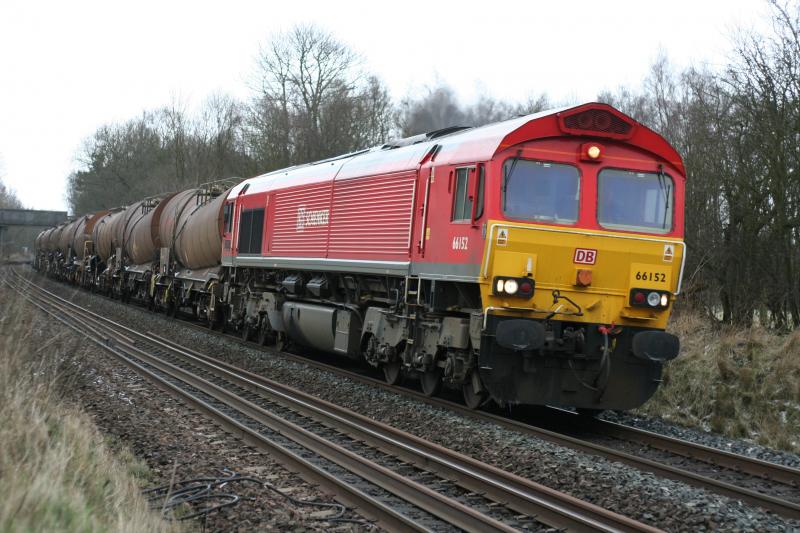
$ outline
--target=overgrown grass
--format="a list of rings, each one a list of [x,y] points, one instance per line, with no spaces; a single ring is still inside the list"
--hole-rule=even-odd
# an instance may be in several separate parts
[[[681,338],[681,355],[667,366],[663,385],[651,401],[644,405],[639,411],[691,426],[700,427],[735,437],[750,438],[761,444],[789,451],[800,452],[800,329],[788,335],[781,335],[756,327],[745,329],[717,329],[704,318],[688,313],[681,313],[674,316],[669,329]]]
[[[42,344],[44,336],[35,333],[42,319],[29,310],[21,309],[19,297],[4,288],[0,290],[0,531],[172,531],[173,527],[150,510],[138,491],[147,473],[147,467],[125,451],[113,452],[89,417],[77,409],[64,403],[62,399],[65,388],[73,385],[77,376],[75,354],[78,347],[74,335],[57,336]]]

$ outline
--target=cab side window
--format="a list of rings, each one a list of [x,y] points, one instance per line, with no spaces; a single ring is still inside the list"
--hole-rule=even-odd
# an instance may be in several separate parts
[[[224,224],[223,222],[224,229],[224,233],[229,233],[232,231],[233,213],[234,204],[231,201],[225,204],[223,212],[224,216]]]
[[[469,185],[469,180],[470,168],[460,168],[456,170],[455,178],[453,208],[451,220],[454,222],[459,222],[470,221],[472,210],[472,202],[471,193]]]

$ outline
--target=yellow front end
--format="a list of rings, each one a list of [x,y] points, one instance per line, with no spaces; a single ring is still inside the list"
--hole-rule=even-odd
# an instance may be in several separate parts
[[[560,228],[552,226],[495,221],[488,224],[481,274],[481,293],[484,309],[478,365],[482,382],[493,398],[500,403],[560,405],[594,410],[635,408],[651,397],[661,381],[663,363],[679,354],[679,339],[664,331],[675,295],[679,289],[685,247],[680,239],[605,231]],[[512,279],[512,289],[508,289],[508,279]]]
[[[540,319],[549,316],[554,320],[596,324],[612,324],[665,330],[674,296],[678,291],[685,249],[683,241],[671,237],[645,236],[606,231],[565,229],[548,226],[493,221],[488,224],[486,243],[481,271],[481,294],[485,313]],[[533,298],[522,298],[498,293],[495,281],[499,277],[531,278],[535,283]],[[635,288],[646,292],[669,293],[667,306],[631,305],[631,292]]]

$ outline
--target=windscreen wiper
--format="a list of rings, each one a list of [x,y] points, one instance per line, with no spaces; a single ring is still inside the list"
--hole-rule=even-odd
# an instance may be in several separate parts
[[[665,203],[664,212],[664,216],[662,224],[662,228],[666,229],[666,225],[667,219],[669,213],[670,201],[671,191],[669,186],[667,183],[667,178],[663,170],[663,165],[659,164],[658,169],[658,179],[660,188],[664,195]]]

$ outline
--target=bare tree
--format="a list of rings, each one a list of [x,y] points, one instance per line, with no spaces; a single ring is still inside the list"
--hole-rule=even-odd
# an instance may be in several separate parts
[[[473,105],[461,105],[452,88],[444,83],[432,88],[428,88],[426,94],[417,99],[407,97],[400,103],[397,115],[397,127],[401,135],[408,136],[454,126],[479,126],[541,111],[551,107],[546,95],[531,96],[525,103],[511,104],[499,101],[486,94],[481,94]]]
[[[287,32],[274,36],[263,50],[258,63],[260,81],[259,92],[251,106],[248,132],[252,153],[264,167],[273,168],[324,158],[335,154],[359,149],[383,141],[391,123],[391,102],[385,89],[377,78],[361,71],[361,57],[330,34],[315,26],[300,25]]]
[[[18,198],[15,191],[4,184],[2,180],[2,176],[0,176],[0,208],[9,209],[19,209],[23,208],[22,202]]]

